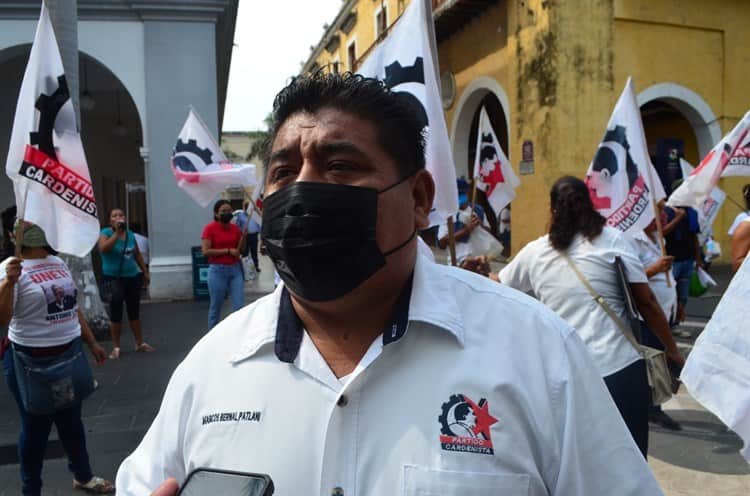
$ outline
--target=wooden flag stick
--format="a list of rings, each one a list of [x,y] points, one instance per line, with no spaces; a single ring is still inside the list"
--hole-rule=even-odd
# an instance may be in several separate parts
[[[452,266],[456,266],[457,264],[456,260],[455,239],[454,225],[453,216],[449,216],[447,220],[447,224],[449,237],[449,248],[451,264]]]
[[[476,206],[477,186],[477,181],[476,176],[473,180],[472,195],[472,207],[471,211],[473,215]]]
[[[666,256],[666,249],[664,235],[663,231],[663,227],[661,223],[661,218],[658,206],[656,202],[652,200],[652,204],[654,209],[655,220],[657,228],[658,234],[658,240],[662,256]],[[672,288],[671,279],[667,273],[667,287]]]
[[[17,225],[15,235],[15,252],[14,254],[17,259],[21,257],[22,244],[24,233],[24,221],[22,217],[17,217]]]
[[[15,246],[14,251],[15,257],[19,258],[21,257],[22,245],[25,230],[24,226],[25,208],[27,202],[28,192],[28,187],[25,187],[23,194],[23,200],[21,204],[21,208],[17,209],[17,215],[16,213],[17,221],[17,225],[15,235]]]
[[[741,211],[747,211],[746,207],[742,205],[737,201],[728,195],[726,195],[726,198],[732,203],[739,208],[740,208]]]

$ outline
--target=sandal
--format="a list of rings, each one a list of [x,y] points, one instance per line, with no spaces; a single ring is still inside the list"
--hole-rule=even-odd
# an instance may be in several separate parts
[[[156,349],[144,341],[141,344],[136,346],[135,351],[138,352],[152,352]]]
[[[120,355],[120,348],[115,346],[109,356],[109,360],[110,359],[114,360],[119,359]]]
[[[112,483],[100,477],[94,476],[86,483],[81,483],[74,479],[73,483],[73,487],[93,494],[107,494],[114,493],[114,487]]]

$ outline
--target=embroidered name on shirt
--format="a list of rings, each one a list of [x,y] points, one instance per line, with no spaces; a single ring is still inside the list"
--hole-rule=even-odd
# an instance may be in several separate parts
[[[249,422],[260,422],[261,418],[261,411],[239,411],[237,412],[227,412],[210,414],[202,417],[202,425],[205,425],[218,422],[238,422],[242,421]]]
[[[453,394],[448,401],[442,405],[442,413],[438,418],[441,428],[439,439],[443,450],[450,451],[493,455],[494,452],[490,428],[493,424],[498,423],[498,419],[490,415],[488,401],[483,398],[476,404],[468,396],[461,394]]]

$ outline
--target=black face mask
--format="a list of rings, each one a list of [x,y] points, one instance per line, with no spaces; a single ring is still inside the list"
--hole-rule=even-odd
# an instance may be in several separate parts
[[[293,293],[308,301],[330,301],[345,295],[357,287],[386,264],[385,257],[406,246],[416,236],[416,228],[407,240],[383,254],[377,245],[376,234],[377,208],[378,195],[400,184],[404,179],[380,191],[370,188],[336,184],[308,182],[296,182],[281,189],[265,199],[263,209],[262,236],[266,248],[282,280]]]
[[[223,223],[229,223],[232,219],[234,214],[225,212],[219,214],[219,221]]]

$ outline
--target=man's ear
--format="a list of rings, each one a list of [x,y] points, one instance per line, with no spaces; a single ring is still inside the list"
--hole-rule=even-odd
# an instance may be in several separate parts
[[[414,202],[415,225],[416,229],[421,230],[429,228],[429,215],[431,211],[435,192],[435,185],[432,176],[429,171],[422,169],[415,174],[412,185],[412,194]]]

